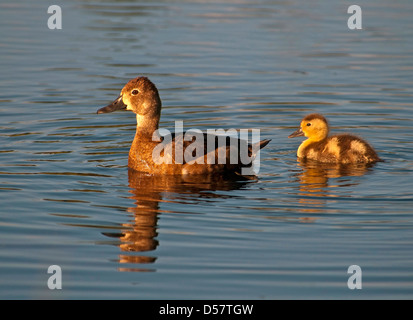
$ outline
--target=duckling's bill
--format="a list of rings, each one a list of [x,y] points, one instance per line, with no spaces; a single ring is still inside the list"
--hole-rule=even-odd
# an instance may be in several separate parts
[[[99,109],[97,112],[97,114],[108,113],[113,112],[119,110],[125,110],[127,107],[127,105],[123,102],[121,94],[120,96],[113,101],[113,102],[108,105],[104,107]]]
[[[301,127],[300,128],[288,136],[288,138],[292,138],[297,137],[304,136],[304,133]]]

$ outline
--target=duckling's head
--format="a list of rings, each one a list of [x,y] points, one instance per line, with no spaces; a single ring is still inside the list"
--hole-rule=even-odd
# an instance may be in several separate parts
[[[102,108],[97,111],[98,114],[112,112],[118,110],[131,110],[140,117],[149,118],[159,118],[161,109],[161,102],[157,88],[147,77],[137,77],[137,78],[130,80],[122,89],[119,97],[110,104]]]
[[[329,126],[327,121],[325,117],[320,114],[315,113],[305,116],[301,122],[299,129],[287,137],[290,138],[304,136],[308,137],[311,141],[320,141],[324,139],[328,136],[329,130]]]

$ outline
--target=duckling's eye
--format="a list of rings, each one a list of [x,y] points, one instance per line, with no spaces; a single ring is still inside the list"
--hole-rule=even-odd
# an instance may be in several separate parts
[[[135,89],[134,90],[133,89],[131,93],[132,95],[136,95],[140,92],[136,89]]]
[[[311,123],[308,123],[305,125],[310,126],[311,126]]]

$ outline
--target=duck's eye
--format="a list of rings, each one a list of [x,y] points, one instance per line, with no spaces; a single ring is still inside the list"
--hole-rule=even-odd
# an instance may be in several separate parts
[[[131,93],[132,95],[136,95],[140,92],[136,89],[135,89],[134,90],[133,89]]]
[[[308,123],[305,125],[310,126],[311,126],[311,123]]]

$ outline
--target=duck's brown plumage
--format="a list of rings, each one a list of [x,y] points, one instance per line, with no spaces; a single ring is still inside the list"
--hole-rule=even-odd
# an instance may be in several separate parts
[[[163,138],[159,136],[159,141],[153,141],[153,135],[159,127],[159,123],[161,112],[161,100],[156,86],[146,77],[139,77],[129,81],[123,88],[119,97],[109,105],[98,110],[97,113],[106,113],[124,109],[133,111],[136,115],[137,123],[137,127],[135,136],[129,152],[128,162],[128,166],[135,170],[152,174],[178,175],[185,174],[211,174],[215,173],[226,174],[241,174],[241,169],[251,167],[252,163],[242,163],[239,154],[237,163],[230,163],[229,155],[231,148],[231,139],[236,139],[238,150],[242,150],[239,145],[248,143],[239,139],[227,137],[225,147],[226,159],[225,163],[221,164],[217,163],[211,165],[207,153],[207,136],[204,132],[202,135],[205,153],[198,155],[193,155],[204,159],[203,163],[199,159],[194,163],[187,163],[184,157],[177,159],[175,157],[175,149],[180,141],[184,153],[193,143],[193,141],[185,141],[182,135],[177,136],[173,135],[169,139],[168,145],[170,145],[171,149],[163,148],[172,151],[167,153],[171,163],[165,163],[159,164],[153,156],[155,148],[162,142]],[[249,157],[254,156],[253,153],[267,145],[270,140],[263,140],[254,145],[246,145]],[[210,152],[215,154],[218,160],[218,148]],[[159,154],[165,158],[165,151]],[[218,139],[216,135],[212,139]],[[193,151],[191,148],[189,152]]]
[[[325,117],[320,114],[314,113],[304,117],[298,130],[290,135],[289,138],[301,136],[306,136],[308,139],[301,144],[297,151],[297,157],[303,160],[309,159],[327,163],[340,163],[344,164],[359,163],[373,163],[381,160],[371,145],[361,138],[351,134],[338,134],[329,136],[329,127],[328,122]]]

